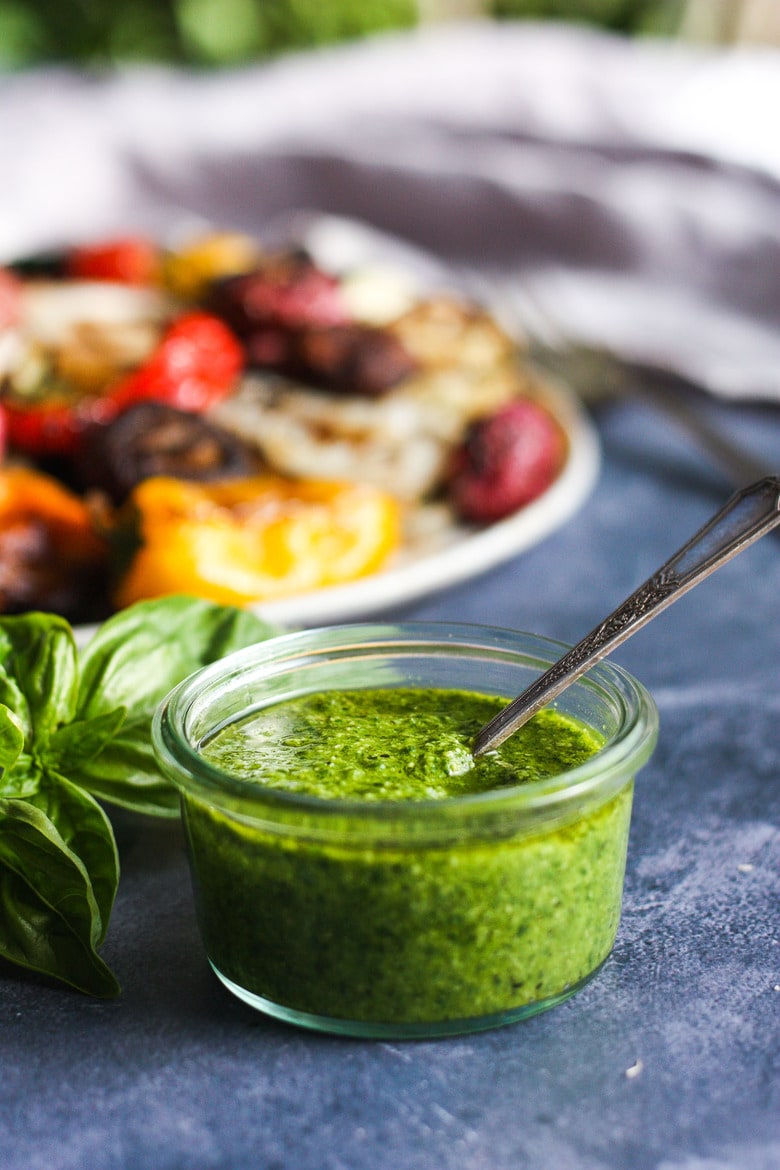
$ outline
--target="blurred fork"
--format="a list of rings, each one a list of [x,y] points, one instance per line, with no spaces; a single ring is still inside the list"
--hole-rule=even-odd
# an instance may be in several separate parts
[[[735,487],[739,488],[773,473],[773,469],[712,424],[694,404],[691,396],[705,392],[701,386],[678,372],[645,362],[621,358],[607,350],[583,345],[571,345],[564,349],[552,349],[532,339],[529,343],[529,356],[537,365],[562,378],[591,406],[601,401],[632,397],[653,407],[677,425],[715,462]]]
[[[607,348],[573,341],[565,337],[559,326],[526,287],[521,290],[514,286],[504,299],[502,315],[509,316],[509,323],[523,334],[527,342],[529,358],[541,368],[561,378],[591,407],[603,402],[632,397],[654,408],[673,422],[712,459],[735,487],[740,488],[777,471],[737,443],[711,422],[695,404],[695,397],[707,394],[705,388],[682,374],[654,363],[624,358]]]

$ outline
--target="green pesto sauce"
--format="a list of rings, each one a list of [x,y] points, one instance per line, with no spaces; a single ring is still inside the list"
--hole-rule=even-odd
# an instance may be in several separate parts
[[[563,715],[545,712],[508,740],[498,754],[469,767],[469,746],[476,731],[506,700],[463,692],[388,690],[326,693],[280,704],[223,730],[203,751],[208,758],[239,777],[288,790],[322,796],[418,802],[420,815],[408,815],[402,834],[368,839],[356,829],[356,816],[347,811],[329,817],[323,832],[307,810],[287,810],[284,826],[243,819],[186,793],[183,802],[198,914],[208,956],[217,971],[266,1010],[331,1030],[368,1035],[414,1035],[469,1030],[531,1015],[569,995],[598,969],[612,947],[619,919],[632,795],[632,781],[532,824],[505,814],[464,829],[458,820],[445,838],[427,836],[433,808],[418,801],[524,783],[577,764],[598,750],[600,739],[591,729]]]
[[[460,796],[542,779],[577,766],[599,749],[600,741],[589,728],[555,711],[545,709],[496,750],[474,761],[470,747],[478,730],[507,704],[506,698],[454,690],[401,688],[317,693],[269,707],[223,730],[202,750],[205,757],[233,775],[271,787],[329,799],[390,800],[418,800]]]

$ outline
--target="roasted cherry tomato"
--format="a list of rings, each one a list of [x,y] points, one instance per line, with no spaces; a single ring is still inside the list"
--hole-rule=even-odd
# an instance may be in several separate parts
[[[176,319],[167,329],[159,346],[145,363],[112,388],[110,397],[116,413],[136,402],[150,400],[166,403],[179,409],[197,412],[205,411],[222,399],[232,390],[243,365],[243,350],[231,331],[217,318],[207,313],[192,312]]]
[[[7,394],[5,400],[10,445],[35,456],[46,455],[71,456],[77,453],[85,429],[110,421],[130,406],[141,401],[156,401],[197,413],[203,412],[229,394],[234,387],[243,363],[242,349],[228,328],[216,318],[204,313],[194,312],[180,317],[167,327],[152,354],[131,373],[108,385],[101,395],[88,394],[62,381],[49,393],[45,388],[39,396],[31,398]]]
[[[117,413],[107,398],[59,394],[41,399],[29,403],[7,398],[4,403],[8,442],[11,447],[34,456],[67,456],[74,452],[85,429],[95,424],[110,421]]]
[[[542,404],[529,399],[516,399],[503,406],[493,415],[478,420],[471,426],[461,449],[456,453],[450,485],[450,497],[458,514],[463,518],[477,523],[489,523],[501,520],[538,497],[550,486],[559,474],[566,457],[566,438],[557,420]]]
[[[64,266],[66,276],[74,279],[118,282],[139,285],[158,283],[161,271],[161,256],[157,245],[142,237],[129,236],[112,239],[95,244],[74,247],[66,254]]]

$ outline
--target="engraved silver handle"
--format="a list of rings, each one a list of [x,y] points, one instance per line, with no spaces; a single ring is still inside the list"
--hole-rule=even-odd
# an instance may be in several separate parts
[[[602,622],[566,653],[479,732],[472,747],[475,757],[499,745],[546,704],[679,597],[780,523],[780,476],[767,476],[733,495],[719,512]]]

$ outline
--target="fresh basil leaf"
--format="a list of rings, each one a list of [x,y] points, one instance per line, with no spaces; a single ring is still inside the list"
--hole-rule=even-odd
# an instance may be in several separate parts
[[[0,955],[12,963],[63,981],[84,992],[98,996],[114,996],[120,991],[116,979],[95,949],[103,930],[102,918],[87,870],[74,851],[70,849],[46,813],[25,800],[0,800]]]
[[[33,743],[39,745],[45,743],[60,724],[70,721],[74,714],[78,685],[77,652],[73,631],[66,620],[55,615],[34,612],[21,615],[0,617],[4,670],[15,682],[26,706],[26,711],[16,711]],[[7,705],[7,696],[2,696]]]
[[[106,996],[118,993],[117,981],[96,950],[104,940],[118,884],[119,866],[112,826],[94,796],[143,812],[174,813],[179,808],[176,790],[159,774],[151,743],[151,720],[157,704],[176,683],[206,663],[273,634],[268,625],[246,611],[187,597],[171,597],[135,605],[106,622],[84,652],[79,683],[79,664],[72,630],[62,619],[41,613],[0,620],[0,958],[51,976],[91,994]]]
[[[15,679],[9,675],[4,668],[0,665],[0,702],[14,712],[22,728],[26,742],[30,742],[32,738],[32,727],[29,709],[27,701]],[[10,643],[0,630],[0,662],[5,662],[11,651]]]
[[[77,705],[77,717],[87,718],[124,705],[131,716],[142,710],[151,712],[172,687],[200,667],[234,650],[269,637],[273,632],[268,624],[245,610],[215,604],[193,597],[174,595],[137,603],[106,620],[86,647],[81,659],[81,680]]]
[[[40,765],[24,750],[25,742],[24,730],[17,715],[6,706],[0,704],[0,797],[28,798],[36,793],[40,783],[41,774]]]
[[[176,816],[179,811],[179,799],[177,791],[160,773],[151,744],[150,715],[144,710],[134,717],[127,718],[118,733],[101,751],[97,757],[74,767],[69,773],[70,778],[102,800],[140,813],[162,816]]]
[[[240,648],[265,639],[275,632],[268,624],[247,611],[231,606],[222,606],[188,596],[176,595],[135,604],[106,621],[83,652],[76,718],[88,721],[123,706],[128,714],[118,733],[94,759],[82,762],[69,777],[105,800],[144,812],[171,814],[178,810],[178,798],[172,786],[161,777],[151,746],[151,720],[157,705],[173,686],[202,666]]]
[[[42,771],[38,761],[27,753],[22,752],[13,766],[0,774],[0,797],[9,798],[29,799],[39,790],[42,775]]]
[[[126,710],[121,707],[113,711],[84,720],[77,720],[60,727],[51,737],[45,749],[44,757],[47,765],[56,771],[68,776],[81,764],[96,757],[110,742],[116,735],[125,720]]]
[[[29,802],[44,813],[54,826],[67,847],[79,858],[88,873],[99,914],[99,920],[94,923],[96,947],[104,940],[119,880],[119,860],[113,830],[107,815],[93,797],[63,776],[53,772],[45,774],[37,792]]]
[[[15,765],[23,750],[25,741],[25,733],[19,717],[5,705],[0,704],[0,767],[4,775]]]

